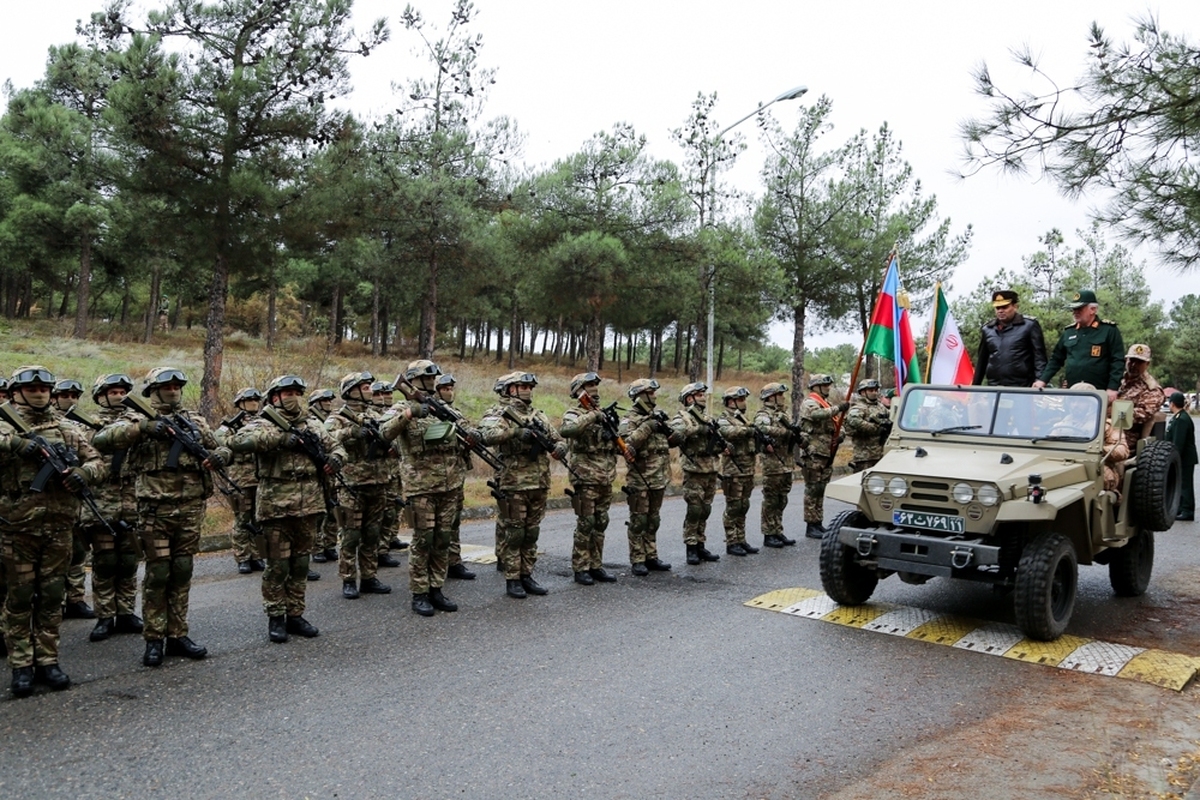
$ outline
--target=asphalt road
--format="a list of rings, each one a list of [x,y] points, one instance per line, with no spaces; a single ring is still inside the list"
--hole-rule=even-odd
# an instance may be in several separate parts
[[[62,664],[75,683],[68,692],[0,702],[0,797],[122,797],[164,793],[185,797],[560,797],[587,791],[605,797],[1044,796],[1083,796],[1102,770],[1140,759],[1174,758],[1200,736],[1195,689],[1180,693],[1112,678],[1076,674],[747,608],[742,603],[773,588],[818,587],[817,543],[799,537],[802,484],[795,485],[787,524],[798,546],[696,567],[684,565],[681,499],[667,499],[659,538],[661,555],[676,568],[641,579],[628,575],[623,506],[614,509],[605,556],[620,582],[584,588],[570,580],[571,513],[554,511],[546,518],[537,575],[551,594],[520,601],[503,596],[503,580],[491,565],[476,565],[479,579],[446,587],[462,610],[426,619],[410,612],[405,569],[380,570],[394,593],[344,601],[333,564],[316,565],[324,579],[309,585],[309,619],[321,629],[320,638],[269,644],[256,575],[238,576],[228,553],[199,557],[190,618],[193,638],[210,648],[202,663],[173,658],[157,670],[141,667],[141,637],[123,636],[89,644],[90,621],[64,622]],[[1193,523],[1159,535],[1156,577],[1145,598],[1114,599],[1103,567],[1083,568],[1073,634],[1200,654],[1200,625],[1192,612],[1200,598]],[[986,587],[936,581],[918,588],[891,579],[882,582],[874,598],[1011,622],[1011,604]],[[491,545],[491,522],[464,527],[464,542]],[[709,529],[710,543],[720,543],[720,496]],[[758,531],[758,490],[748,530]]]

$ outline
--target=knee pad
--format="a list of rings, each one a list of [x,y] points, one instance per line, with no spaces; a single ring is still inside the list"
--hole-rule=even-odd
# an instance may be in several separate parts
[[[123,579],[127,579],[136,576],[139,558],[133,553],[121,553],[118,559],[117,566],[117,577]]]
[[[713,507],[711,503],[704,503],[702,506],[702,514],[701,521],[706,521],[710,518]]]
[[[598,511],[594,518],[594,531],[601,534],[605,532],[610,522],[609,513],[606,511]]]
[[[701,504],[689,504],[686,509],[685,517],[685,521],[689,523],[698,523],[706,519],[707,515],[705,507]]]
[[[7,594],[9,604],[16,608],[30,609],[36,592],[36,587],[32,582],[9,586]]]
[[[173,583],[178,586],[188,583],[192,577],[194,564],[193,557],[189,555],[177,556],[170,559],[170,576]]]
[[[169,561],[165,559],[147,562],[145,571],[144,582],[144,587],[160,589],[166,586],[171,574],[171,565]]]
[[[62,606],[65,600],[66,590],[66,582],[65,577],[60,576],[41,582],[39,604],[49,608],[58,608]]]
[[[97,574],[103,574],[112,575],[116,573],[118,565],[120,561],[116,550],[98,550],[93,552],[93,572]]]

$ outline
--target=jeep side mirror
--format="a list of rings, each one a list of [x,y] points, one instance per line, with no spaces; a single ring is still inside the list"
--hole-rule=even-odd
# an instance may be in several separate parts
[[[1115,429],[1120,430],[1127,430],[1132,427],[1134,418],[1134,404],[1132,400],[1120,399],[1113,402],[1112,407],[1112,424]]]

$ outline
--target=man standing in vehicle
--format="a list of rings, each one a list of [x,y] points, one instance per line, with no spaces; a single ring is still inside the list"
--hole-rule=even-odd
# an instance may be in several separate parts
[[[1046,367],[1047,357],[1043,333],[1039,322],[1034,318],[1020,314],[1018,308],[1018,293],[1010,290],[995,291],[991,302],[996,317],[981,327],[981,340],[973,380],[973,385],[981,385],[986,377],[988,385],[1024,387],[1032,386]]]

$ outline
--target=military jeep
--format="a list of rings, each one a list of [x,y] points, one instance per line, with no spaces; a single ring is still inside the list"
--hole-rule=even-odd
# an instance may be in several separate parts
[[[1140,429],[1136,452],[1115,467],[1123,471],[1115,490],[1105,490],[1104,461],[1114,449],[1105,446],[1107,395],[1100,391],[910,385],[892,405],[893,426],[883,457],[874,467],[829,483],[825,495],[856,507],[837,516],[821,541],[820,572],[824,591],[840,605],[858,605],[868,601],[880,579],[896,574],[905,583],[921,584],[936,576],[991,583],[1001,592],[1012,592],[1018,627],[1031,639],[1052,640],[1064,633],[1075,606],[1078,564],[1106,564],[1113,591],[1120,596],[1140,596],[1148,586],[1153,564],[1155,532],[1170,529],[1177,512],[1181,486],[1179,458],[1171,444],[1157,437],[1153,419]],[[1123,433],[1133,426],[1133,403],[1119,400],[1113,403],[1110,425]]]

